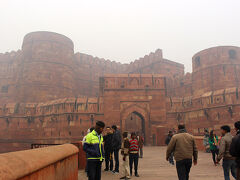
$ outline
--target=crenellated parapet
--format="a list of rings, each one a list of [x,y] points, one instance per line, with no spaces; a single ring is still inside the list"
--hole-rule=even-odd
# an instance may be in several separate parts
[[[0,109],[0,116],[13,116],[17,115],[28,116],[37,116],[58,114],[71,113],[82,113],[93,114],[102,113],[102,102],[101,97],[79,97],[77,98],[70,98],[58,99],[41,103],[13,103],[1,104]]]
[[[167,105],[169,113],[170,112],[175,112],[190,111],[198,109],[210,108],[218,106],[231,106],[235,104],[239,104],[240,106],[240,96],[239,98],[240,89],[236,87],[232,88],[222,89],[219,90],[206,92],[200,96],[188,96],[180,98],[174,97],[169,97],[167,101]]]

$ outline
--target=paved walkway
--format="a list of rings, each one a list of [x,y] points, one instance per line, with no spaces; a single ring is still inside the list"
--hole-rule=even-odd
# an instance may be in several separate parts
[[[166,147],[144,147],[144,158],[140,159],[139,166],[139,173],[140,177],[138,178],[137,178],[133,176],[131,179],[138,180],[177,180],[177,177],[176,170],[175,166],[171,166],[165,159],[165,155]],[[212,162],[211,156],[212,155],[207,153],[199,152],[199,162],[197,166],[192,167],[190,175],[190,180],[222,180],[224,179],[223,174],[222,167],[220,166],[215,167]],[[120,178],[120,175],[113,174],[110,172],[102,172],[102,180],[116,180]],[[79,173],[79,180],[87,180],[85,173],[81,170]],[[102,165],[105,166],[105,164]]]

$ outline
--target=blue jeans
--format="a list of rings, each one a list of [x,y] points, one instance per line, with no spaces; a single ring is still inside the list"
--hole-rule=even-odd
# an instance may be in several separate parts
[[[232,176],[236,179],[236,164],[235,160],[230,160],[224,159],[222,165],[224,172],[224,176],[225,180],[230,180],[230,169],[231,171]]]

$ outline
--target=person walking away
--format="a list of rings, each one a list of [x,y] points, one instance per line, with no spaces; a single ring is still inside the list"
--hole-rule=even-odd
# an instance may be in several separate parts
[[[129,162],[128,158],[129,154],[130,143],[128,137],[128,132],[124,132],[123,135],[123,141],[121,150],[121,154],[123,157],[122,173],[123,176],[119,179],[123,179],[127,180],[130,179],[129,174]]]
[[[139,177],[138,170],[139,153],[139,143],[137,138],[136,133],[132,132],[134,133],[131,133],[130,145],[129,156],[129,160],[130,172],[130,176],[132,176],[132,171],[133,165],[134,163],[135,176],[138,177]]]
[[[106,135],[103,137],[104,141],[105,158],[105,166],[106,166],[104,170],[107,171],[109,171],[109,168],[111,172],[113,169],[113,156],[112,158],[113,152],[112,143],[113,133],[110,127],[107,127],[106,130]],[[109,166],[110,163],[110,168]]]
[[[235,125],[235,130],[237,131],[237,135],[233,138],[230,148],[230,154],[234,157],[236,158],[237,170],[237,180],[240,180],[240,121],[236,121],[238,122],[235,122],[234,127]]]
[[[230,155],[230,147],[232,140],[233,136],[230,133],[231,130],[229,126],[227,125],[221,127],[221,131],[222,137],[220,143],[219,150],[219,154],[217,158],[217,162],[221,162],[220,161],[223,157],[222,168],[223,166],[224,176],[225,180],[230,180],[230,169],[231,171],[232,176],[236,179],[236,165],[235,158]]]
[[[215,133],[214,135],[214,131],[212,130],[210,131],[209,142],[210,146],[210,150],[212,154],[212,158],[215,166],[217,165],[216,156],[217,156],[219,152],[218,145],[218,137]]]
[[[171,153],[174,153],[174,157],[176,161],[176,165],[178,177],[179,180],[189,180],[189,175],[193,160],[194,165],[197,165],[198,153],[194,137],[188,133],[186,132],[185,125],[178,125],[178,133],[173,136],[167,148],[166,155],[166,159],[168,162],[170,155],[171,157]]]
[[[94,129],[93,127],[89,128],[87,131],[87,135],[86,136],[83,137],[82,144],[84,147],[84,143],[86,140],[86,138],[88,134],[92,132]],[[87,174],[88,177],[88,163],[87,162],[88,162],[86,158],[86,163],[85,171]]]
[[[113,125],[112,127],[113,131],[113,135],[112,144],[114,156],[115,164],[115,171],[114,169],[113,173],[119,173],[119,151],[121,148],[121,135],[119,130],[118,130],[116,125]]]
[[[139,158],[143,158],[143,151],[144,139],[141,133],[139,136],[138,134],[138,138],[137,136],[139,143]]]
[[[103,139],[102,134],[103,130],[105,126],[104,122],[100,121],[97,121],[96,124],[95,129],[90,133],[86,136],[86,140],[85,140],[83,148],[86,153],[87,153],[88,167],[88,180],[101,180],[101,169],[102,163],[104,159]]]
[[[173,135],[173,132],[171,131],[170,130],[166,138],[165,143],[167,146],[169,144]],[[171,153],[171,155],[169,157],[169,163],[173,165],[174,165],[173,153]]]

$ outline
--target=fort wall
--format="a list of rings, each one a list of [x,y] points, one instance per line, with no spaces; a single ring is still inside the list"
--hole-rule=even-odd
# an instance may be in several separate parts
[[[163,58],[162,50],[158,50],[134,61],[129,64],[124,64],[73,51],[73,42],[65,36],[48,32],[34,32],[25,36],[21,51],[0,54],[0,139],[1,146],[0,152],[4,152],[28,149],[32,143],[46,143],[61,144],[81,140],[89,127],[93,126],[97,120],[104,120],[107,126],[114,124],[118,125],[123,130],[127,128],[133,129],[137,127],[139,131],[144,131],[144,126],[148,144],[163,144],[162,140],[169,129],[176,128],[178,123],[185,123],[190,132],[198,136],[203,134],[204,128],[213,129],[219,129],[220,125],[229,124],[232,128],[234,122],[240,118],[239,78],[240,74],[240,47],[224,46],[210,48],[202,51],[193,56],[193,72],[184,74],[184,65]]]

